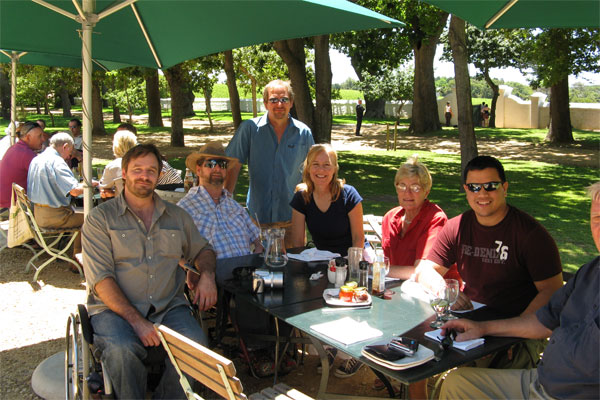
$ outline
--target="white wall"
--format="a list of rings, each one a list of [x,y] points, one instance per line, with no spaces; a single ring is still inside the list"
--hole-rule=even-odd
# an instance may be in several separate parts
[[[541,93],[534,93],[530,96],[530,100],[525,101],[516,96],[512,95],[512,88],[501,84],[499,97],[496,106],[496,127],[501,128],[547,128],[549,119],[549,104],[546,100],[547,96]],[[571,103],[571,123],[574,128],[586,130],[600,130],[600,103]],[[445,105],[448,100],[453,110],[452,125],[458,125],[456,95],[455,90],[451,93],[438,101],[438,115],[442,124],[445,124]],[[356,100],[332,100],[332,115],[355,115]],[[229,99],[221,98],[212,98],[211,104],[213,111],[231,111]],[[394,117],[399,104],[398,102],[387,102],[385,108],[386,116]],[[241,112],[252,112],[252,99],[240,99]],[[410,118],[412,114],[412,103],[408,102],[402,107],[401,118]],[[196,98],[194,105],[194,110],[201,111],[205,110],[204,98]],[[161,99],[161,108],[170,109],[170,99]],[[259,116],[264,112],[264,107],[260,98],[257,102]]]

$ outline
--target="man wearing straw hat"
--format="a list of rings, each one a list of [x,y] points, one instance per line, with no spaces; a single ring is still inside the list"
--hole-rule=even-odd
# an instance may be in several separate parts
[[[250,253],[250,246],[254,243],[254,253],[262,252],[263,248],[260,242],[260,230],[252,221],[245,209],[232,199],[231,194],[223,187],[227,174],[228,168],[238,163],[237,159],[226,156],[222,142],[210,142],[188,156],[186,160],[186,165],[191,171],[195,171],[199,179],[199,186],[192,187],[186,195],[177,204],[189,213],[202,236],[206,238],[213,247],[218,259],[246,255]]]

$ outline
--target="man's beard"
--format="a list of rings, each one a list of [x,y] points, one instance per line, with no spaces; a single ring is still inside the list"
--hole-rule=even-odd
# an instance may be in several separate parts
[[[219,186],[223,185],[225,178],[224,180],[223,176],[210,175],[208,181],[209,184],[215,186]]]
[[[155,186],[151,181],[147,180],[141,180],[140,179],[133,181],[125,180],[125,185],[129,192],[135,196],[141,198],[146,198],[152,196]],[[136,182],[141,182],[148,183],[151,185],[148,187],[142,187],[136,186]]]

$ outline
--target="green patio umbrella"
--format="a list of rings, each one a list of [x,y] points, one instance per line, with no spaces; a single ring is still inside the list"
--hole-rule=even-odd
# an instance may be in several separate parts
[[[83,111],[84,175],[91,176],[91,72],[92,56],[97,59],[156,68],[167,68],[189,59],[230,49],[272,41],[354,30],[402,26],[400,22],[344,0],[87,0],[1,0],[0,5],[0,49],[83,57],[82,107]],[[84,207],[86,215],[90,208],[92,193],[90,185],[86,185]]]
[[[589,28],[600,27],[600,0],[594,0],[459,0],[422,0],[450,13],[482,29],[507,28]]]

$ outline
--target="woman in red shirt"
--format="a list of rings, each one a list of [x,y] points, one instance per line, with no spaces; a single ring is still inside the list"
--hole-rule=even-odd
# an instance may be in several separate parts
[[[389,211],[384,217],[382,223],[382,245],[385,255],[389,257],[391,266],[389,276],[405,280],[409,279],[415,270],[416,263],[426,255],[428,250],[433,244],[436,236],[448,219],[442,208],[426,200],[432,186],[432,178],[426,166],[418,161],[418,156],[414,155],[410,158],[397,171],[394,182],[398,198],[399,206]]]

